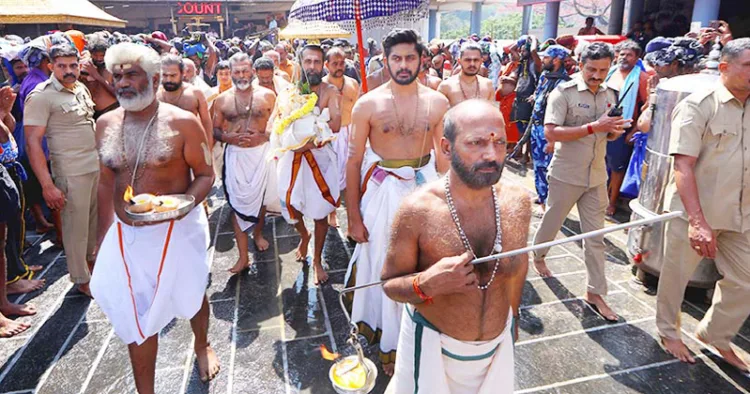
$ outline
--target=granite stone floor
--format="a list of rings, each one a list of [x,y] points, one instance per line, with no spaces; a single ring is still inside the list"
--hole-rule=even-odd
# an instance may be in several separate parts
[[[348,326],[337,299],[353,247],[345,239],[345,211],[338,212],[342,228],[329,230],[324,253],[332,280],[323,288],[314,287],[310,266],[294,261],[294,250],[299,240],[293,229],[279,217],[268,219],[264,232],[272,244],[268,251],[254,254],[258,273],[231,276],[227,271],[238,257],[229,219],[230,210],[219,193],[210,198],[211,250],[212,270],[207,294],[211,305],[210,339],[223,365],[219,377],[208,385],[200,383],[191,346],[193,340],[188,321],[174,321],[161,332],[156,381],[158,394],[185,393],[334,393],[327,377],[331,363],[320,358],[319,345],[350,355],[345,342]],[[626,234],[614,232],[607,237],[607,272],[610,289],[608,302],[623,317],[618,324],[605,324],[579,299],[585,288],[585,270],[580,243],[554,247],[548,262],[556,277],[542,280],[531,269],[523,294],[519,341],[516,345],[516,393],[749,393],[750,379],[737,372],[696,341],[691,332],[708,307],[701,297],[683,305],[683,333],[688,345],[698,356],[696,365],[684,365],[667,356],[660,348],[654,324],[655,290],[633,283],[625,251]],[[13,298],[18,302],[32,302],[40,309],[36,317],[23,318],[34,325],[29,332],[13,339],[0,339],[0,394],[135,393],[126,346],[118,339],[96,303],[70,290],[64,254],[46,238],[30,237],[35,244],[26,254],[27,262],[44,265],[45,290]],[[532,174],[513,167],[503,176],[533,190]],[[744,350],[750,350],[750,325],[746,325],[734,342]],[[578,231],[577,215],[574,210],[559,236],[569,235]],[[383,393],[388,380],[380,373],[374,393]],[[368,356],[375,359],[373,347],[367,347]],[[540,219],[533,219],[532,236]],[[617,217],[626,220],[627,212]]]

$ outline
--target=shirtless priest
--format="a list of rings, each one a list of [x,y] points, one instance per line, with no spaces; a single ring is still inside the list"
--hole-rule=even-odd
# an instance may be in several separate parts
[[[464,101],[476,98],[494,102],[494,89],[491,80],[480,75],[479,74],[482,64],[481,46],[473,42],[467,42],[462,45],[460,52],[459,62],[461,66],[461,74],[455,75],[444,81],[439,85],[437,90],[448,98],[452,107],[453,107]]]
[[[91,292],[114,328],[115,332],[128,347],[137,390],[141,394],[153,394],[159,332],[176,317],[190,318],[195,340],[194,345],[200,376],[203,381],[211,380],[219,371],[218,360],[207,339],[210,310],[205,294],[209,270],[206,253],[209,243],[208,221],[200,202],[206,198],[214,179],[210,149],[202,125],[196,116],[170,104],[156,101],[156,92],[159,85],[160,58],[151,48],[130,43],[121,43],[110,48],[105,57],[106,67],[112,73],[120,108],[104,115],[97,121],[96,136],[101,162],[99,190],[98,258],[91,282]],[[185,194],[194,196],[197,206],[180,218],[158,223],[133,223],[125,213],[127,204],[123,197],[128,186],[132,186],[136,194],[147,193],[155,195]]]
[[[451,169],[446,176],[419,189],[404,200],[395,218],[390,244],[381,279],[392,279],[384,285],[385,294],[395,301],[406,304],[402,318],[395,374],[386,393],[475,394],[508,394],[514,391],[513,342],[518,330],[515,324],[528,265],[528,254],[477,265],[469,263],[475,258],[526,247],[531,211],[530,195],[519,187],[500,182],[500,169],[506,154],[506,138],[502,116],[492,104],[483,100],[470,100],[456,106],[446,114],[440,154],[451,156]]]
[[[336,154],[330,143],[326,143],[318,147],[311,141],[299,149],[286,151],[279,158],[277,164],[277,181],[282,214],[287,223],[293,224],[301,238],[296,255],[298,260],[306,262],[311,235],[305,226],[303,219],[306,216],[314,221],[314,236],[313,267],[316,286],[325,284],[328,280],[328,275],[322,263],[322,254],[328,227],[327,217],[336,209],[340,197],[338,164]],[[338,133],[341,125],[340,94],[336,86],[323,82],[324,50],[319,46],[310,44],[303,47],[300,53],[302,72],[301,82],[308,84],[311,91],[318,96],[316,106],[321,112],[328,108],[329,117],[328,125],[333,133]],[[271,121],[275,120],[274,114]]]
[[[269,249],[269,243],[262,235],[267,208],[274,212],[280,212],[278,193],[276,183],[276,171],[275,162],[269,159],[271,149],[266,128],[275,104],[276,96],[271,90],[253,83],[256,77],[251,58],[247,54],[237,53],[230,58],[229,62],[234,87],[221,95],[214,101],[214,140],[226,143],[222,181],[227,200],[234,213],[232,222],[239,253],[238,262],[228,270],[236,275],[248,267],[252,273],[256,268],[249,260],[249,241],[245,232],[252,228],[255,250],[261,252]]]

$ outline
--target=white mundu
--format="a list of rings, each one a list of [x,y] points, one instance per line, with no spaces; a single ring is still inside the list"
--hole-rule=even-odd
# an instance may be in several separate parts
[[[478,342],[460,341],[441,333],[409,304],[402,318],[395,373],[387,389],[386,394],[416,393],[421,394],[512,394],[514,390],[514,353],[512,337],[512,311],[508,313],[505,331],[492,340]]]
[[[334,149],[337,155],[338,166],[339,170],[339,186],[340,190],[344,190],[346,187],[346,164],[349,153],[349,138],[351,125],[342,126],[337,134],[336,132],[336,138],[332,143]]]
[[[339,202],[339,172],[336,154],[329,143],[320,148],[316,148],[303,152],[285,151],[279,159],[277,166],[279,197],[281,201],[281,212],[288,223],[296,223],[298,219],[288,208],[289,204],[306,217],[316,220],[324,219],[335,210]]]
[[[123,343],[140,345],[148,338],[157,334],[176,317],[190,319],[199,311],[203,301],[208,280],[209,266],[207,259],[207,249],[209,245],[208,221],[203,207],[198,206],[182,219],[154,225],[130,226],[116,219],[106,234],[97,257],[96,266],[91,282],[91,291],[95,301],[106,315]]]
[[[419,185],[437,179],[433,154],[412,160],[382,160],[375,152],[368,148],[365,154],[361,171],[362,187],[362,196],[360,206],[363,222],[369,234],[368,243],[361,243],[356,246],[349,265],[345,281],[348,287],[355,285],[380,281],[384,262],[389,244],[391,228],[397,210],[403,198],[415,190]],[[372,343],[380,336],[380,358],[383,363],[392,363],[397,345],[402,306],[385,296],[381,287],[374,287],[355,291],[353,296],[352,319],[358,326],[360,332]]]
[[[245,148],[232,145],[227,145],[225,152],[224,168],[222,182],[229,205],[234,211],[242,231],[247,231],[256,222],[264,205],[269,212],[280,212],[280,208],[276,178],[276,162],[269,159],[270,149],[270,143],[266,142],[260,146]]]

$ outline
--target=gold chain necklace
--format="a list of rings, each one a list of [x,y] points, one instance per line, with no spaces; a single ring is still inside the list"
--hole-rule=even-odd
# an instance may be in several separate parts
[[[478,77],[477,79],[475,75],[475,86],[476,90],[475,94],[473,98],[479,98],[480,89],[479,84]],[[465,100],[468,100],[469,98],[466,93],[464,89],[463,84],[459,76],[459,85],[462,93]]]

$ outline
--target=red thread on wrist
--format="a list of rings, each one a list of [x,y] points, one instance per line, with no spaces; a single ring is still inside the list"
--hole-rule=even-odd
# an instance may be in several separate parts
[[[414,291],[419,298],[427,305],[431,305],[433,302],[433,298],[431,297],[426,295],[420,288],[418,282],[419,278],[419,274],[415,276],[412,282],[413,287]]]
[[[589,135],[593,134],[594,132],[593,128],[591,124],[587,124],[586,127],[587,127],[587,131]]]

